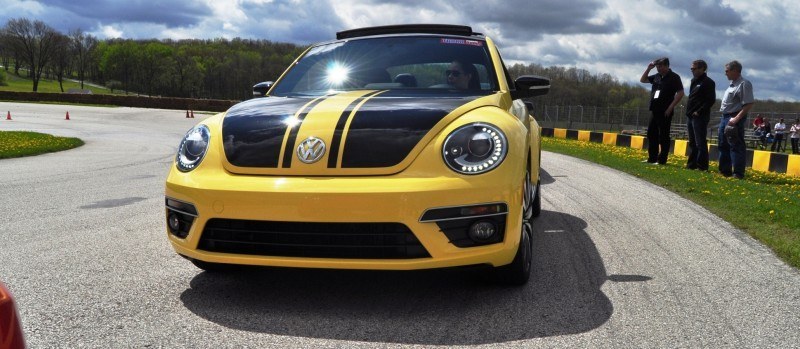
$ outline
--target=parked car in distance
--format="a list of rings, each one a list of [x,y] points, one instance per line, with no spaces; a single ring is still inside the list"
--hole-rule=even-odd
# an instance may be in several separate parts
[[[265,95],[235,105],[227,111],[204,120],[185,134],[166,182],[165,197],[166,236],[176,252],[207,272],[223,271],[234,265],[315,268],[402,270],[488,265],[500,282],[518,285],[528,282],[532,260],[532,223],[541,210],[540,184],[541,128],[522,99],[548,93],[549,79],[528,75],[512,80],[493,40],[465,26],[441,25],[398,25],[349,30],[337,33],[338,39],[310,46],[275,82],[255,85],[253,93]]]

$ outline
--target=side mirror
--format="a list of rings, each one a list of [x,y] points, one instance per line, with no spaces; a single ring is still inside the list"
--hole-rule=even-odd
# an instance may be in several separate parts
[[[538,96],[548,94],[550,87],[550,81],[548,78],[539,76],[525,75],[526,76],[521,76],[514,81],[516,90],[512,92],[512,99],[517,99]]]
[[[264,82],[261,82],[253,86],[253,96],[256,97],[261,97],[265,96],[271,87],[273,83],[273,81],[268,81]]]

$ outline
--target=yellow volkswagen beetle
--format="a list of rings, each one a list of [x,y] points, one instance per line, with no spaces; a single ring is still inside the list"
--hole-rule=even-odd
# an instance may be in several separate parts
[[[540,127],[521,99],[549,92],[549,79],[527,75],[512,81],[492,40],[466,26],[438,25],[398,25],[349,30],[337,33],[337,40],[310,46],[275,82],[256,85],[260,97],[245,101],[199,123],[184,136],[166,183],[166,234],[175,251],[205,271],[221,271],[235,265],[354,269],[406,270],[477,265],[491,265],[501,283],[524,284],[529,279],[532,257],[531,224],[540,211]]]

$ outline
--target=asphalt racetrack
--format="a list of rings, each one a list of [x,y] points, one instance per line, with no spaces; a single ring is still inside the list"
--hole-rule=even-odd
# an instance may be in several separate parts
[[[28,130],[83,139],[87,144],[74,150],[25,158],[0,160],[0,278],[16,296],[28,345],[32,348],[181,348],[381,348],[433,346],[511,348],[751,347],[800,348],[800,273],[775,257],[769,250],[708,211],[665,190],[625,174],[570,157],[543,153],[543,213],[535,225],[535,263],[531,282],[524,288],[502,288],[483,282],[480,271],[469,269],[410,272],[379,272],[273,269],[246,270],[226,275],[205,274],[174,253],[166,239],[164,216],[164,181],[182,135],[205,114],[186,120],[185,111],[71,106],[0,102],[0,112],[11,111],[13,120],[0,119],[0,130]],[[63,120],[67,110],[72,120]]]

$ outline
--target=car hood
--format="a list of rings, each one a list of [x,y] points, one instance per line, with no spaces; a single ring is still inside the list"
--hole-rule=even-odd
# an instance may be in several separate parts
[[[397,173],[408,166],[430,140],[455,118],[467,111],[489,103],[481,103],[481,96],[443,97],[420,94],[414,95],[401,91],[374,91],[365,90],[331,94],[314,98],[278,97],[256,98],[233,106],[224,117],[221,130],[225,157],[223,166],[230,172],[243,174],[292,175],[328,176],[333,175],[376,175]]]

